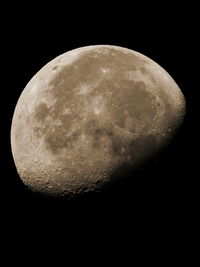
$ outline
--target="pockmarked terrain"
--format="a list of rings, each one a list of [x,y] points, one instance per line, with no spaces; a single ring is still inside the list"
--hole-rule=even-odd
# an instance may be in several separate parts
[[[17,170],[22,180],[31,190],[54,196],[65,196],[69,197],[92,191],[98,191],[105,185],[113,181],[113,173],[116,169],[125,164],[133,167],[142,164],[163,147],[168,144],[181,123],[183,119],[185,108],[184,96],[178,86],[165,70],[156,63],[144,55],[128,49],[115,46],[103,45],[98,45],[79,48],[58,56],[42,68],[30,81],[22,93],[16,106],[13,118],[11,132],[11,139],[12,151]]]

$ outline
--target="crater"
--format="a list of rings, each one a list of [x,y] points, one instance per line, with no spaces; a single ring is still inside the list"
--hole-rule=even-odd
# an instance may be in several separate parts
[[[60,67],[58,66],[57,65],[53,67],[52,70],[56,70]]]

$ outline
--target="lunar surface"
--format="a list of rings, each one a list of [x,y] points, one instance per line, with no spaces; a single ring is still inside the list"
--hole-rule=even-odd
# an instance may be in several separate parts
[[[62,196],[71,197],[88,192],[99,191],[104,185],[114,182],[113,172],[120,167],[125,165],[133,167],[143,163],[170,141],[183,119],[185,108],[184,96],[178,86],[166,71],[149,58],[137,52],[121,47],[105,45],[95,45],[76,49],[63,54],[55,58],[42,68],[29,82],[22,93],[16,106],[12,122],[11,137],[12,152],[17,170],[23,182],[33,191],[43,193],[48,196]]]

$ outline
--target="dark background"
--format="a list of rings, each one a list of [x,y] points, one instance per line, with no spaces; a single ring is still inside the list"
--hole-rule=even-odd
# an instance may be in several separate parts
[[[93,5],[78,4],[62,6],[48,4],[50,8],[32,5],[5,9],[6,16],[2,21],[2,61],[4,86],[1,90],[1,141],[0,164],[2,169],[1,174],[1,185],[2,207],[6,224],[10,225],[9,230],[15,229],[14,225],[18,224],[27,227],[27,234],[33,238],[29,228],[41,228],[44,233],[49,229],[51,233],[67,227],[69,236],[71,232],[84,234],[93,232],[99,241],[103,232],[112,232],[115,237],[139,234],[150,235],[153,241],[153,233],[159,233],[166,239],[172,237],[185,245],[185,239],[189,237],[188,224],[195,221],[197,194],[197,175],[194,170],[197,163],[197,156],[195,155],[196,143],[194,126],[197,122],[197,110],[194,101],[197,97],[198,91],[195,81],[195,67],[197,55],[197,21],[194,8],[182,4],[177,8],[169,3],[158,6],[147,5],[141,6],[116,4],[109,8],[107,3],[100,2]],[[168,149],[142,170],[136,176],[108,189],[101,195],[70,201],[63,201],[52,199],[44,199],[30,192],[23,184],[18,175],[12,158],[10,140],[10,132],[11,122],[15,106],[22,91],[28,82],[38,70],[55,57],[67,51],[78,47],[97,44],[110,44],[129,48],[137,51],[151,58],[163,67],[174,79],[181,89],[186,99],[186,115],[183,124],[174,140]],[[142,233],[138,230],[142,228]]]

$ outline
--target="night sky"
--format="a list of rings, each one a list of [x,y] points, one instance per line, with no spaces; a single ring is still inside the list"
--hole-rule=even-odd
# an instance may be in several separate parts
[[[51,226],[67,223],[74,230],[76,226],[79,230],[84,224],[87,229],[91,223],[93,229],[95,223],[99,229],[117,229],[118,235],[123,235],[120,226],[124,229],[128,228],[128,234],[132,233],[132,226],[135,222],[146,229],[152,224],[157,230],[162,224],[165,229],[166,236],[172,232],[166,226],[170,227],[183,238],[181,234],[185,226],[183,222],[193,217],[196,203],[197,177],[195,170],[197,158],[195,151],[197,147],[194,131],[197,111],[194,101],[197,97],[197,91],[199,87],[195,85],[195,67],[197,51],[196,44],[197,40],[196,17],[189,8],[181,9],[176,9],[172,6],[167,8],[160,6],[158,10],[153,12],[148,12],[148,6],[144,12],[140,9],[122,8],[116,4],[118,8],[109,9],[97,6],[90,11],[85,7],[86,11],[79,15],[70,5],[66,7],[66,14],[61,6],[57,7],[51,6],[52,10],[36,9],[30,5],[25,7],[25,11],[17,12],[5,10],[8,15],[2,22],[2,43],[3,47],[2,60],[4,86],[1,89],[1,103],[0,112],[1,126],[0,143],[1,151],[0,155],[1,175],[1,192],[3,211],[3,219],[10,224],[9,231],[16,222],[30,224],[32,228],[40,221],[44,222],[51,221]],[[17,173],[11,153],[10,134],[11,121],[16,103],[23,89],[37,71],[53,58],[67,51],[83,46],[97,44],[104,44],[117,45],[135,50],[151,58],[165,69],[173,78],[181,89],[186,99],[186,115],[182,126],[170,146],[152,162],[139,171],[137,176],[108,189],[101,195],[76,200],[68,202],[52,199],[42,198],[30,192],[22,183]],[[177,231],[171,226],[175,224]]]

